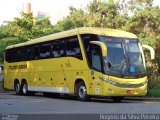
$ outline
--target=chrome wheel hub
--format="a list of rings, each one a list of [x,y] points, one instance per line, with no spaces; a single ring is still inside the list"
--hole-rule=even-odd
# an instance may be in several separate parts
[[[24,95],[27,91],[27,85],[25,83],[23,86],[23,90],[22,88]]]
[[[85,86],[80,86],[79,88],[79,92],[78,93],[81,99],[82,98],[86,97],[86,90]]]
[[[18,83],[16,86],[16,91],[18,94],[20,87],[20,85]]]

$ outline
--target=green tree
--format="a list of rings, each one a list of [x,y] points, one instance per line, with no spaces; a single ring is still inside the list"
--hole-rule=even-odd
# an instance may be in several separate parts
[[[8,26],[10,26],[12,33],[15,37],[19,38],[28,39],[28,40],[39,37],[49,34],[54,32],[53,27],[50,22],[49,19],[49,18],[38,19],[34,17],[33,17],[32,13],[28,14],[24,13],[21,13],[21,17],[19,18],[15,18],[14,21],[10,22]]]
[[[66,18],[60,21],[54,26],[55,28],[56,30],[56,28],[60,31],[62,31],[72,29],[79,27],[83,27],[85,23],[84,21],[86,21],[85,16],[85,14],[83,10],[81,9],[77,9],[73,7],[68,8],[70,9],[70,15]]]
[[[24,42],[28,40],[43,36],[53,33],[58,32],[58,30],[56,29],[54,29],[54,27],[51,23],[49,19],[49,18],[38,19],[32,16],[34,15],[31,14],[21,13],[21,17],[19,18],[15,18],[13,21],[7,22],[7,25],[2,25],[0,28],[0,62],[3,62],[3,52],[7,46],[19,43]]]
[[[106,2],[94,0],[93,2],[89,3],[85,9],[77,9],[73,7],[70,7],[70,15],[66,18],[63,20],[58,22],[56,26],[57,27],[58,27],[62,30],[66,30],[84,26],[87,27],[101,27],[116,28],[120,28],[124,27],[126,22],[127,22],[128,18],[127,14],[121,12],[121,8],[120,3],[119,1],[115,2],[114,0],[109,0]]]
[[[158,63],[159,69],[160,67],[160,61],[159,63],[160,55],[160,50],[159,46],[160,40],[160,17],[159,12],[160,14],[160,8],[158,7],[154,7],[152,6],[153,2],[152,0],[147,0],[142,3],[142,1],[136,3],[138,4],[134,9],[134,15],[130,16],[130,18],[126,24],[125,27],[126,30],[131,32],[135,34],[140,38],[141,42],[149,45],[155,48],[156,52],[156,60]],[[155,63],[151,66],[156,66]]]

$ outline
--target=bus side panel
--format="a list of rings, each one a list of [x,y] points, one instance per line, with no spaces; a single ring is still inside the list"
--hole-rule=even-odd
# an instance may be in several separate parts
[[[13,89],[13,85],[14,83],[12,79],[12,75],[9,73],[5,73],[4,76],[4,88],[11,90]]]
[[[11,64],[6,62],[4,62],[4,88],[12,90],[13,88],[13,84],[14,82],[12,78],[15,77],[13,75],[13,71],[11,71],[9,67]]]
[[[4,69],[5,67],[4,74],[4,87],[8,89],[13,89],[14,87],[14,81],[17,80],[18,80],[20,84],[21,84],[21,83],[23,79],[28,80],[29,80],[30,77],[29,72],[29,63],[27,62],[21,62],[9,63],[5,62],[4,65],[5,66]]]
[[[88,90],[89,90],[89,86],[90,82],[88,75],[89,71],[87,64],[84,60],[81,60],[77,58],[72,57],[68,57],[67,60],[68,67],[65,70],[65,74],[67,79],[66,80],[66,85],[67,85],[69,89],[71,94],[74,94],[75,84],[76,80],[80,80],[80,79],[84,81]]]
[[[64,73],[65,71],[65,66],[62,66],[62,63],[65,63],[65,58],[50,58],[52,59],[48,59],[42,60],[32,61],[32,66],[30,75],[31,83],[29,86],[34,91],[50,92],[63,92],[63,88],[67,87],[66,86],[65,81],[66,78]],[[62,88],[62,91],[61,90]]]

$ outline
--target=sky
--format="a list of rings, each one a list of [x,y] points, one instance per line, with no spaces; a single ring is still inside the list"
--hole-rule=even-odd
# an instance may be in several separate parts
[[[31,3],[31,10],[34,14],[36,11],[40,11],[43,12],[48,13],[51,18],[52,23],[57,23],[55,22],[64,17],[66,17],[69,13],[69,9],[67,9],[71,6],[73,6],[77,8],[85,7],[86,5],[92,1],[93,0],[0,0],[0,24],[1,24],[6,20],[13,20],[14,17],[19,17],[22,10],[23,3]]]
[[[67,9],[71,6],[73,6],[77,8],[84,8],[87,4],[91,2],[93,0],[0,0],[0,24],[1,24],[6,20],[13,20],[14,17],[19,17],[22,10],[23,3],[31,3],[31,8],[33,13],[36,13],[38,11],[44,12],[49,14],[51,22],[54,24],[59,20],[60,20],[64,17],[66,17],[69,13],[69,9]],[[154,0],[154,4],[160,6],[160,0]]]

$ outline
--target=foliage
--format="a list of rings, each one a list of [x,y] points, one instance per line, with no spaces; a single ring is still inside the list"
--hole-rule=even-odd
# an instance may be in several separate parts
[[[3,61],[3,52],[7,46],[14,44],[19,43],[32,39],[43,36],[53,33],[58,32],[58,30],[54,28],[49,19],[49,18],[38,19],[32,16],[34,15],[31,14],[21,13],[21,17],[20,18],[16,18],[12,21],[8,22],[7,25],[2,25],[0,28],[0,63],[4,62]]]
[[[147,96],[150,97],[160,97],[160,89],[159,88],[157,89],[150,89],[152,90],[149,89],[147,93]]]
[[[119,2],[114,2],[114,0],[110,0],[107,2],[103,2],[94,0],[94,1],[87,5],[88,6],[84,9],[77,9],[73,7],[70,7],[70,15],[66,18],[63,20],[58,22],[56,26],[58,26],[62,29],[60,30],[66,30],[84,26],[87,27],[101,27],[116,28],[120,28],[124,26],[127,21],[128,17],[127,18],[126,14],[121,14],[120,11],[120,7]]]
[[[53,27],[50,22],[49,19],[49,18],[38,19],[34,17],[33,17],[32,13],[28,14],[24,13],[21,13],[21,17],[19,18],[15,18],[14,21],[11,22],[7,25],[10,26],[11,31],[14,36],[15,37],[24,39],[28,39],[28,40],[39,37],[49,34],[53,33]]]
[[[126,26],[127,30],[138,35],[142,40],[144,42],[154,47],[155,48],[156,43],[160,38],[160,14],[159,16],[160,8],[158,7],[153,7],[151,8],[146,8],[143,10],[136,12],[137,13],[133,16],[131,18],[127,23]]]

